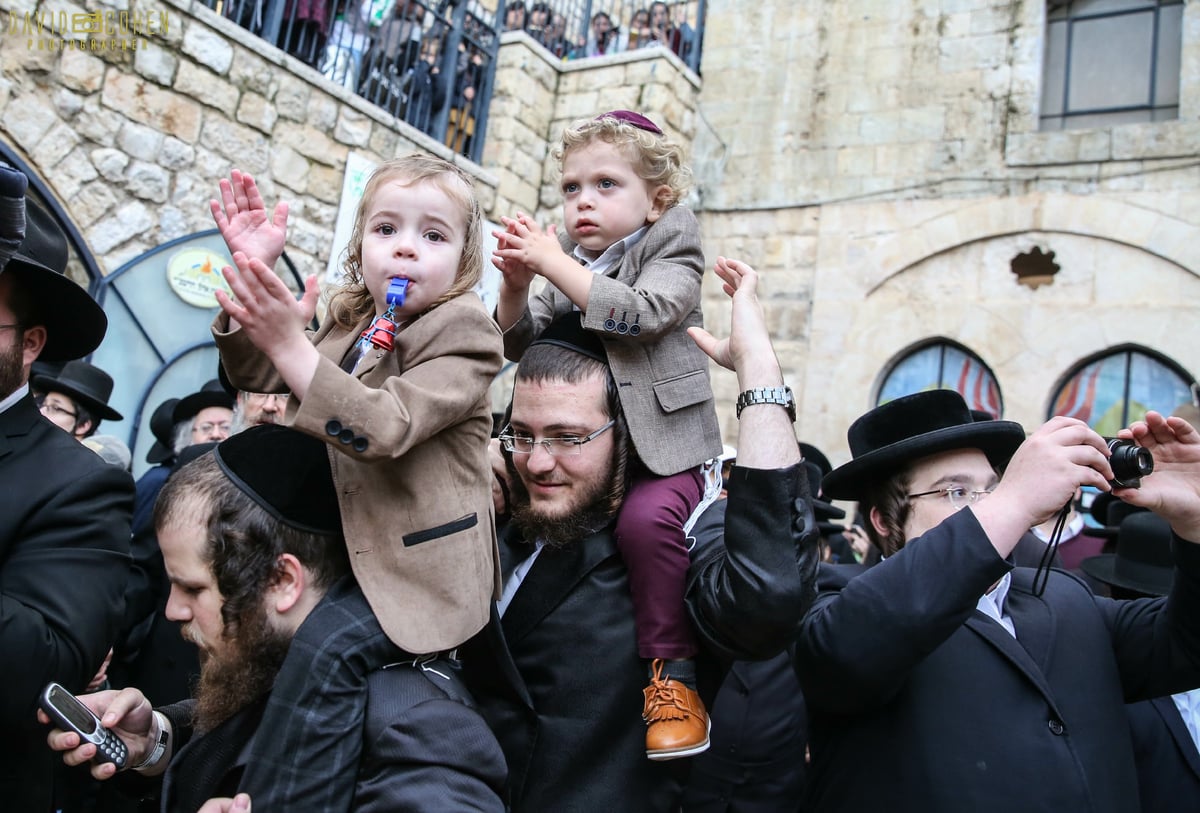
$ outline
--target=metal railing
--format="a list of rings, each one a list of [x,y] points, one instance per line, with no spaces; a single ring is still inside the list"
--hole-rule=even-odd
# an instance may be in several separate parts
[[[204,0],[211,9],[321,72],[327,77],[476,162],[480,160],[499,44],[496,16],[474,0]]]
[[[541,0],[503,0],[497,14],[504,30],[523,30],[558,59],[586,58],[645,48],[668,47],[698,74],[700,66],[707,0]]]

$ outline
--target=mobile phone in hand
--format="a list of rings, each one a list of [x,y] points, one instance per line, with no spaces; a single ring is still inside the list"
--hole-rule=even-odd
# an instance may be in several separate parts
[[[99,764],[112,762],[121,771],[126,765],[128,753],[126,745],[120,738],[101,725],[99,718],[73,695],[60,685],[53,682],[46,686],[39,699],[39,705],[56,726],[66,731],[73,731],[79,735],[82,741],[93,743],[97,748],[92,761]]]

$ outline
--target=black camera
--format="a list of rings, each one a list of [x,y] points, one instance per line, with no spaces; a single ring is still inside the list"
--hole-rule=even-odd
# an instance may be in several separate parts
[[[1115,477],[1109,482],[1112,487],[1139,488],[1141,484],[1141,478],[1152,473],[1154,468],[1153,456],[1149,450],[1128,440],[1109,438],[1105,438],[1111,454],[1109,461]]]

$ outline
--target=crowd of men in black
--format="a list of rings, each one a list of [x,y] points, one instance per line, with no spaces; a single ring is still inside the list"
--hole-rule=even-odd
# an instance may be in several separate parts
[[[686,605],[702,645],[697,684],[713,710],[712,749],[693,759],[651,763],[642,753],[639,727],[613,698],[616,685],[641,680],[623,565],[603,525],[536,557],[507,611],[458,653],[398,663],[371,676],[354,810],[689,810],[827,811],[1200,810],[1200,548],[1200,434],[1184,418],[1151,412],[1120,434],[1152,456],[1154,471],[1135,485],[1112,469],[1108,444],[1081,421],[1055,417],[1028,435],[1019,424],[971,414],[959,394],[936,390],[907,396],[867,412],[848,429],[851,460],[836,468],[814,447],[796,443],[789,404],[759,402],[740,416],[736,464],[730,454],[726,496],[696,524]],[[110,462],[80,442],[120,415],[107,406],[112,380],[83,361],[107,332],[103,311],[65,273],[67,240],[43,209],[24,198],[24,176],[0,166],[0,646],[5,686],[0,792],[10,810],[247,810],[252,801],[235,794],[257,717],[243,713],[269,691],[287,642],[314,604],[348,578],[334,483],[324,443],[263,420],[234,435],[241,398],[215,382],[157,410],[153,513],[136,503],[127,457]],[[611,378],[566,337],[534,353],[541,372],[518,368],[512,421],[552,426],[619,419]],[[701,346],[749,392],[783,386],[752,271],[724,279],[733,306],[728,338]],[[53,680],[79,695],[110,682],[138,687],[83,698],[128,748],[122,776],[87,743],[35,713],[43,687]],[[1081,486],[1104,492],[1106,511],[1091,507],[1112,547],[1070,568],[1047,567],[1047,545],[1030,533],[1075,506]],[[167,605],[209,659],[185,664],[173,689],[131,668],[147,651],[161,670],[170,656],[151,628]],[[504,576],[522,570],[520,477],[497,499]],[[623,434],[615,433],[613,456],[562,464],[560,486],[613,482]],[[865,540],[836,540],[834,499],[857,501]],[[547,371],[579,395],[545,406]],[[276,398],[259,398],[254,411],[277,412]],[[32,378],[34,362],[61,363]],[[185,696],[198,669],[200,694]],[[583,741],[611,747],[581,752]]]

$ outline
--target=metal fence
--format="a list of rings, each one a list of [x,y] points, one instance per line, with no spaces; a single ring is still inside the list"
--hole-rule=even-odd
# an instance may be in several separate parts
[[[237,0],[205,0],[210,8],[316,69],[323,75],[473,160],[480,160],[499,42],[496,15],[472,0]]]
[[[476,162],[480,158],[488,117],[501,30],[522,29],[558,59],[579,59],[643,48],[668,47],[695,71],[699,72],[706,0],[676,0],[672,2],[629,0],[501,0],[496,11],[490,10],[476,0],[203,0],[209,8],[299,59],[341,85]]]
[[[555,56],[562,59],[586,58],[644,48],[669,47],[694,71],[699,74],[706,7],[706,0],[584,0],[508,0],[502,3],[498,14],[505,30],[523,30]]]

